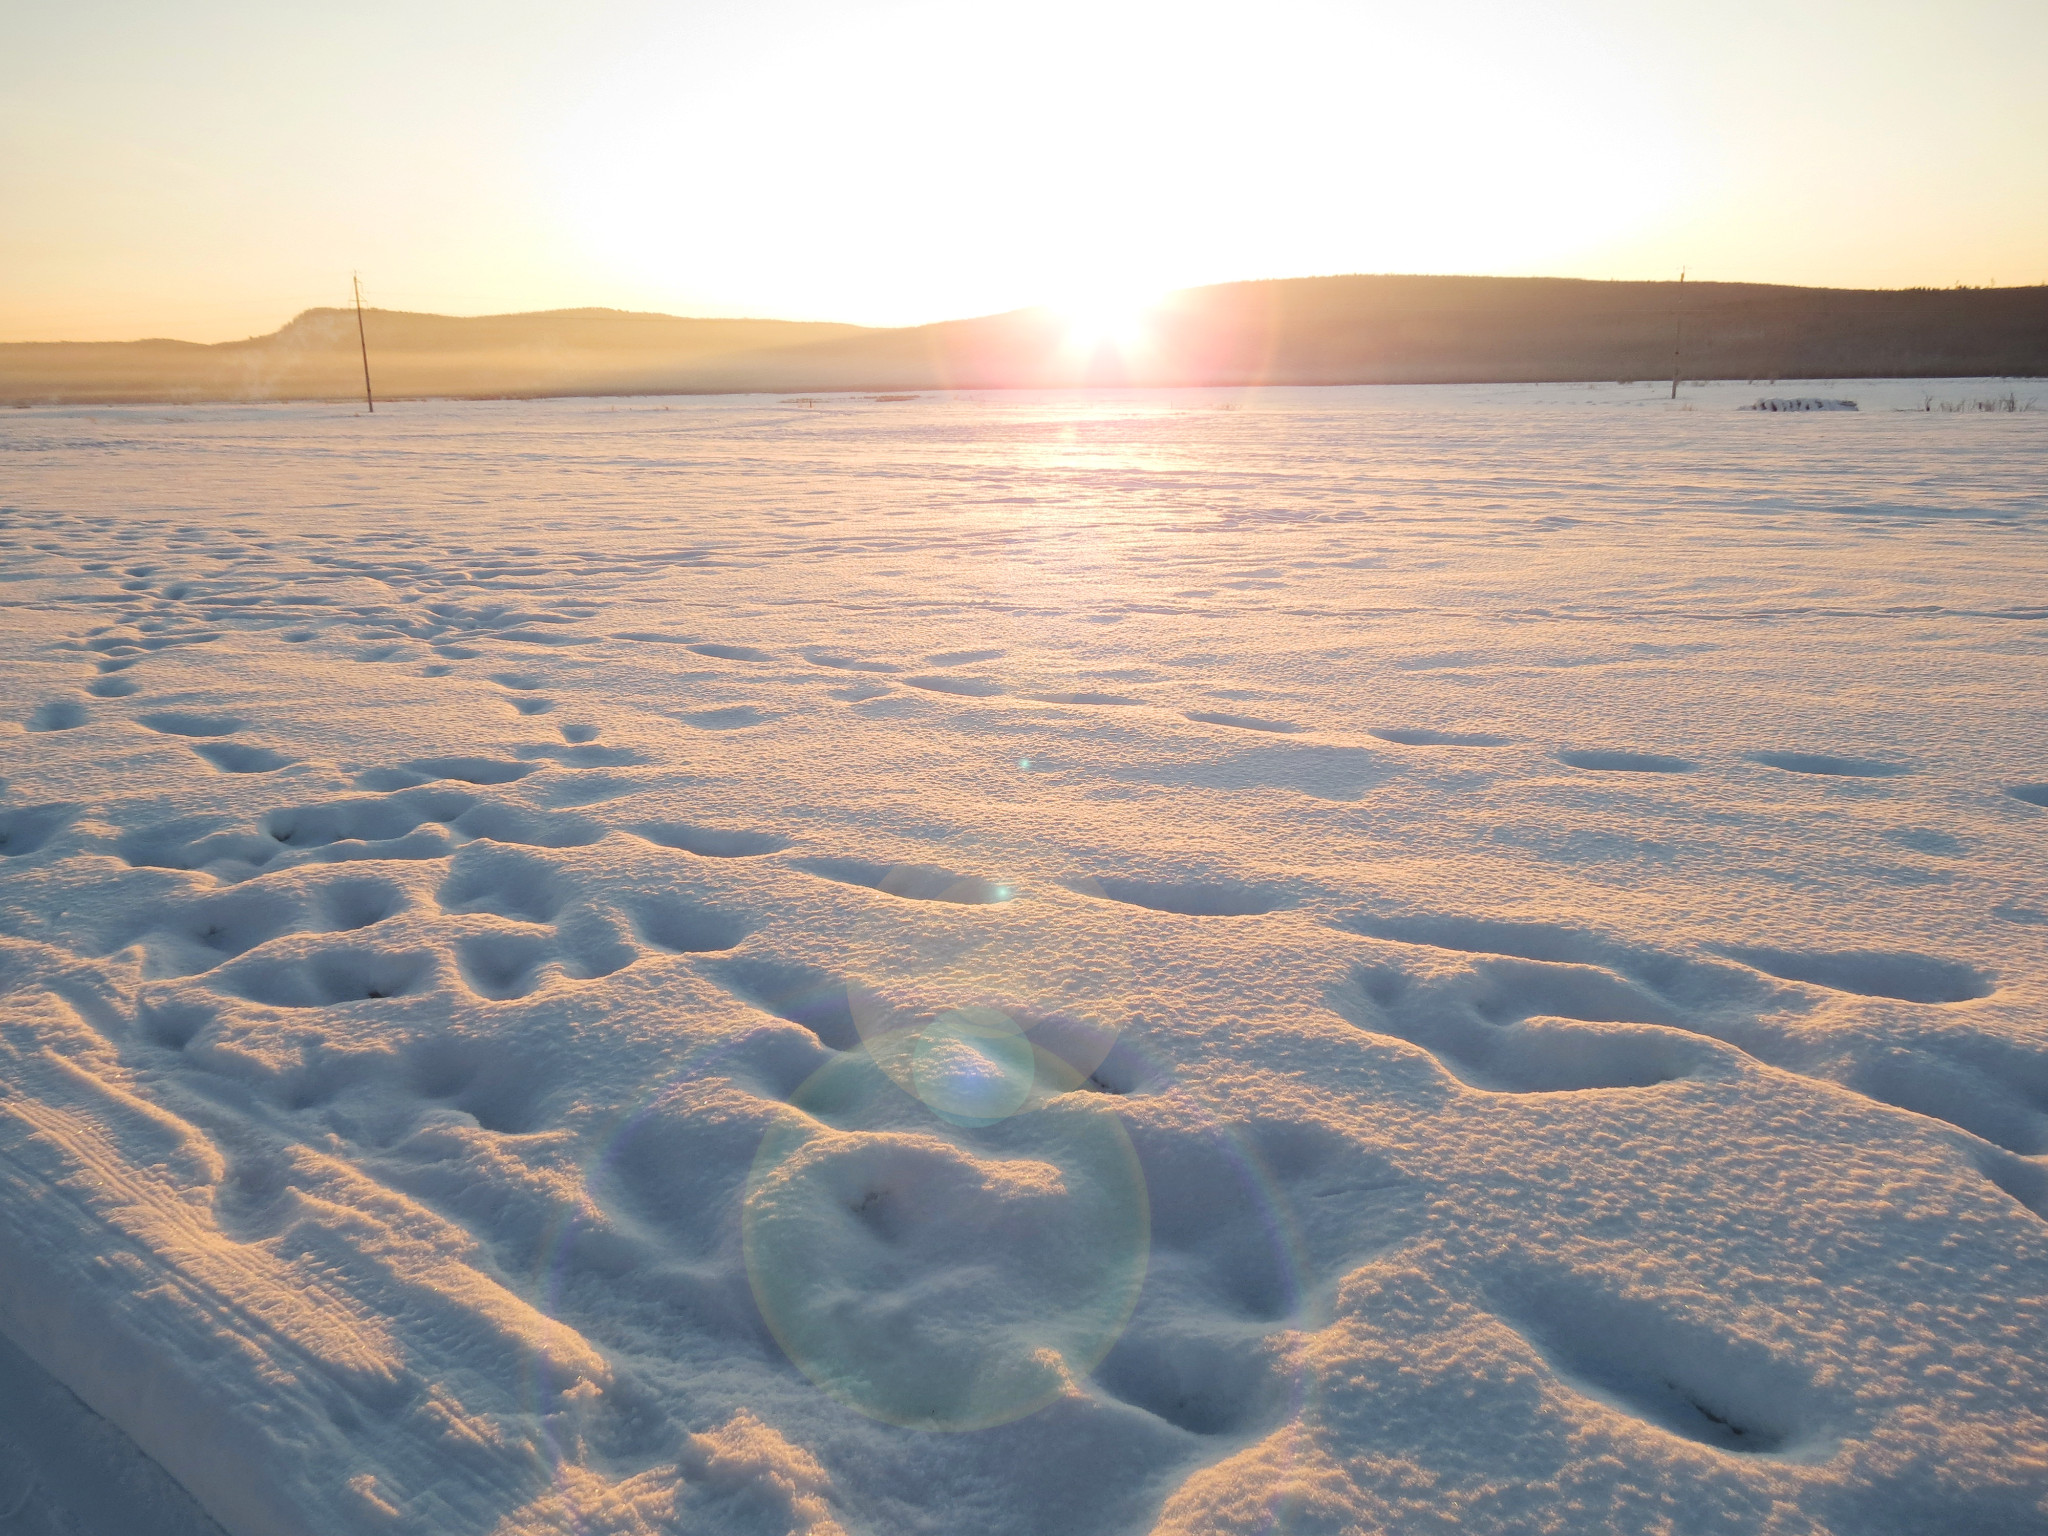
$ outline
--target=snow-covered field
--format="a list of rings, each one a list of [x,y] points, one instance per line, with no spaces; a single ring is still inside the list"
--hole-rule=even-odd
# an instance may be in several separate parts
[[[205,1530],[137,1446],[232,1533],[962,1533],[2036,1533],[2048,1518],[2048,415],[1922,412],[2011,386],[1945,382],[1735,386],[1389,388],[780,402],[763,399],[7,411],[0,422],[0,1332],[0,1514],[41,1530]],[[1742,413],[1759,394],[1856,397],[1857,414]]]

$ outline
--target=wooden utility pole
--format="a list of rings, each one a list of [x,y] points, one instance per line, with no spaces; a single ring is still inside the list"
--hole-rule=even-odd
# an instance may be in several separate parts
[[[359,274],[352,274],[356,315],[358,322],[359,346],[361,353],[366,403],[369,413],[374,414],[374,399],[372,393],[362,306]]]
[[[1670,399],[1676,401],[1681,367],[1683,312],[1683,287],[1686,269],[1682,268],[1678,283],[1675,322],[1673,368]]]

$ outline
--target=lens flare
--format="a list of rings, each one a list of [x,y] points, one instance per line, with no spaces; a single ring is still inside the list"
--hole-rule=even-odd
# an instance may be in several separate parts
[[[1018,1024],[994,1008],[972,1006],[945,1012],[915,1034],[911,1054],[911,1085],[916,1096],[944,1119],[959,1126],[988,1126],[1019,1112],[1031,1098],[1038,1076],[1036,1054]]]
[[[848,985],[849,1009],[866,1052],[889,1079],[949,1122],[967,1126],[987,1124],[1083,1086],[1115,1047],[1120,1019],[1099,1003],[1087,1010],[1059,1006],[1056,999],[1038,996],[1022,982],[942,970],[935,975],[899,979],[885,985]]]
[[[1105,350],[1127,355],[1141,349],[1146,341],[1161,297],[1156,293],[1133,290],[1104,290],[1076,294],[1051,306],[1065,328],[1065,345],[1069,351],[1091,356]]]
[[[742,1238],[748,1277],[762,1316],[789,1358],[824,1391],[873,1418],[907,1427],[962,1431],[1011,1422],[1075,1391],[1120,1337],[1142,1290],[1150,1246],[1149,1205],[1137,1155],[1116,1111],[1097,1094],[1069,1093],[1000,1115],[946,1113],[930,1100],[979,1112],[1008,1106],[1037,1082],[1041,1052],[979,1011],[962,1009],[905,1034],[911,1076],[931,1097],[911,1095],[866,1051],[843,1055],[806,1081],[761,1141],[742,1203]]]

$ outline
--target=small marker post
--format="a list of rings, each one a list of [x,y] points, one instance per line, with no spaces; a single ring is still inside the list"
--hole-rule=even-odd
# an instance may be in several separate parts
[[[361,354],[366,403],[369,414],[374,414],[374,399],[372,393],[362,306],[359,274],[352,274],[356,315],[358,323],[359,345]]]
[[[1683,287],[1686,271],[1682,267],[1678,283],[1675,318],[1673,368],[1670,399],[1676,401],[1681,367],[1683,312]]]

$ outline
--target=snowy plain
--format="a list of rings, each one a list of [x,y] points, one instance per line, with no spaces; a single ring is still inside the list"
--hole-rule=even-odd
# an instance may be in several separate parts
[[[1923,411],[2012,386],[1948,380],[1749,386],[1517,386],[849,397],[18,410],[0,417],[0,1378],[0,1513],[37,1530],[274,1533],[1026,1533],[2038,1532],[2048,1508],[2048,414]],[[1856,397],[1857,413],[1755,414],[1759,394]]]

